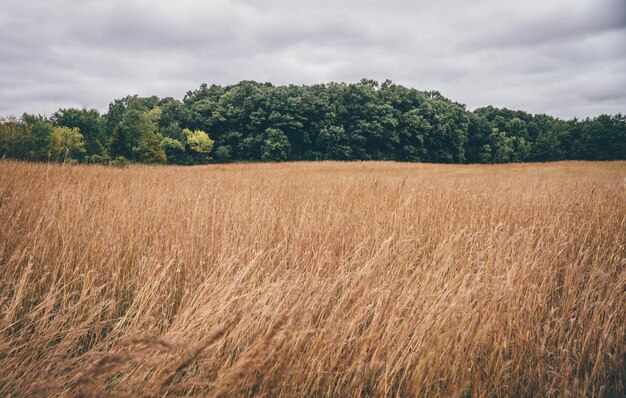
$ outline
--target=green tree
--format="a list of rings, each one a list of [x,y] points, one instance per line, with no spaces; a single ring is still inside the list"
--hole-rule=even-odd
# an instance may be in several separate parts
[[[166,154],[168,164],[169,163],[175,163],[177,164],[183,162],[183,160],[185,149],[184,145],[179,141],[175,139],[168,137],[164,137],[161,143],[161,146]]]
[[[199,130],[192,131],[188,129],[184,129],[183,132],[186,138],[186,152],[189,158],[189,162],[193,164],[199,164],[206,163],[211,159],[210,154],[214,145],[214,140],[211,139],[206,132]]]
[[[146,134],[142,139],[137,150],[140,156],[140,160],[145,163],[165,163],[167,160],[167,156],[165,151],[161,144],[164,138],[161,134],[156,132]]]
[[[280,129],[269,128],[265,130],[261,147],[261,160],[266,161],[285,161],[289,159],[291,147],[288,138]]]
[[[25,113],[22,117],[22,121],[29,127],[30,131],[29,138],[22,143],[27,147],[27,152],[25,158],[28,160],[46,160],[48,156],[48,143],[54,127],[51,122],[41,115],[32,115]]]
[[[321,151],[321,155],[323,159],[329,159],[346,160],[351,158],[352,154],[352,150],[348,143],[348,138],[343,127],[334,125],[325,127],[318,133],[317,144]]]
[[[137,159],[138,155],[137,150],[143,138],[149,134],[156,132],[156,125],[153,121],[148,109],[137,99],[133,99],[129,103],[127,108],[120,122],[115,128],[112,133],[110,141],[111,156],[122,156],[128,159]]]
[[[216,160],[220,162],[229,162],[232,158],[232,148],[228,145],[221,145],[216,148],[214,155]]]
[[[406,143],[401,159],[411,161],[419,161],[426,160],[428,153],[425,145],[426,139],[431,133],[432,127],[428,121],[421,115],[419,109],[411,109],[402,115],[402,134]]]
[[[78,160],[84,156],[85,152],[83,136],[78,128],[62,127],[54,127],[52,132],[49,138],[48,149],[52,160],[61,161],[61,160],[72,159]]]
[[[33,146],[32,131],[32,127],[27,124],[22,120],[19,120],[14,117],[7,118],[0,118],[0,157],[5,157],[17,159],[27,159],[31,151]]]
[[[560,150],[560,142],[559,137],[555,131],[551,130],[543,130],[538,135],[534,144],[532,154],[532,159],[536,161],[548,161],[557,160],[562,158],[562,154]]]
[[[85,161],[94,162],[122,156],[135,161],[162,159],[145,156],[146,144],[155,149],[153,133],[160,132],[164,138],[160,143],[169,163],[190,164],[208,163],[212,155],[218,163],[239,160],[253,161],[330,159],[345,160],[394,160],[451,163],[480,162],[493,163],[571,159],[605,160],[626,159],[626,121],[623,115],[605,115],[583,120],[562,120],[546,115],[532,115],[523,111],[488,106],[469,112],[464,105],[451,101],[436,91],[421,91],[392,83],[363,79],[356,83],[333,83],[304,86],[289,85],[283,86],[247,81],[227,86],[202,84],[197,90],[189,91],[181,101],[171,98],[127,96],[112,102],[106,115],[100,116],[96,110],[61,109],[49,120],[44,117],[25,114],[21,119],[0,123],[0,155],[29,160],[47,160],[52,126],[78,128],[84,137]]]
[[[491,147],[493,150],[492,158],[495,163],[504,163],[512,161],[514,154],[514,140],[510,137],[504,132],[494,127],[490,136],[491,143]]]
[[[491,147],[489,144],[486,144],[482,146],[480,151],[478,155],[478,161],[481,163],[490,163],[492,162],[492,158]]]
[[[84,146],[86,155],[91,156],[96,155],[101,156],[105,155],[107,140],[105,120],[96,109],[78,109],[71,108],[67,109],[61,109],[54,113],[51,118],[53,124],[58,127],[63,127],[78,128],[83,136],[84,142]]]

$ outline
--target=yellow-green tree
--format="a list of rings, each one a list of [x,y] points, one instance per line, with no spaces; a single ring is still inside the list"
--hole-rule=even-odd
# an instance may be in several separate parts
[[[188,129],[184,129],[183,132],[186,138],[186,150],[190,163],[205,163],[211,159],[210,154],[214,145],[214,140],[211,139],[206,132],[199,130],[192,131]]]
[[[78,128],[60,127],[55,127],[49,137],[49,142],[48,147],[51,159],[55,160],[76,159],[81,158],[85,153],[83,137]]]
[[[138,148],[139,155],[142,162],[147,163],[165,163],[167,159],[166,153],[164,149],[161,145],[163,140],[163,136],[159,133],[147,133],[142,139]]]

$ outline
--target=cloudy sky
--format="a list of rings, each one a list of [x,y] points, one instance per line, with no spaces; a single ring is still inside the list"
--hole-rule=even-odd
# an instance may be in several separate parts
[[[622,0],[452,0],[448,1],[396,0],[319,0],[313,1],[271,0],[3,0],[0,9],[0,115],[31,113],[51,113],[61,107],[93,107],[105,111],[112,100],[129,94],[171,96],[182,99],[186,91],[197,88],[201,83],[232,84],[242,80],[270,81],[276,84],[308,84],[335,81],[354,82],[366,77],[382,81],[387,80],[423,90],[436,90],[472,109],[489,104],[568,118],[592,116],[602,113],[626,113],[626,2]]]

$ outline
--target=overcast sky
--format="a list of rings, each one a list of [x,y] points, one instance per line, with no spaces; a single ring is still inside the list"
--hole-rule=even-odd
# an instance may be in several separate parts
[[[550,114],[564,118],[593,116],[602,113],[626,113],[626,0],[453,0],[449,1],[383,0],[311,0],[307,1],[279,0],[1,0],[0,13],[0,115],[31,113],[51,113],[61,107],[95,107],[105,112],[111,100],[131,94],[182,97],[187,91],[197,88],[201,83],[232,84],[242,80],[270,81],[275,84],[308,84],[334,81],[355,82],[365,77],[381,81],[386,79],[422,90],[435,90],[471,108],[490,105]]]

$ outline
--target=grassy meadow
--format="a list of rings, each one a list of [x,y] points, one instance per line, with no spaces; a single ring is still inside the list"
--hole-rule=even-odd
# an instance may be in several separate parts
[[[133,396],[162,397],[185,396],[449,396],[453,397],[622,396],[626,380],[626,162],[563,162],[547,164],[449,165],[353,162],[212,165],[191,167],[135,165],[124,169],[102,166],[71,166],[0,161],[0,396]]]

